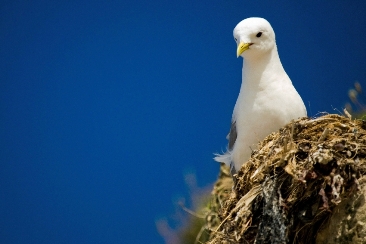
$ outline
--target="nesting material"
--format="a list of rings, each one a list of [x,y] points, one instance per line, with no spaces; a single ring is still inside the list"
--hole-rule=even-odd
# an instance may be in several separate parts
[[[235,177],[236,184],[233,188],[227,169],[223,169],[213,191],[213,203],[206,221],[206,225],[211,234],[209,243],[254,243],[258,244],[295,243],[302,244],[321,243],[366,243],[366,206],[365,202],[366,188],[366,122],[337,115],[325,115],[315,119],[304,118],[290,123],[276,133],[272,133],[259,143],[258,150],[254,151],[248,162],[244,164]]]

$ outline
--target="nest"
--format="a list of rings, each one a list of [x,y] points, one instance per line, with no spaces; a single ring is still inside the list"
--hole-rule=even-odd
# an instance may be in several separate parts
[[[251,158],[242,167],[235,177],[236,182],[234,187],[226,167],[222,165],[220,176],[212,193],[213,201],[206,219],[206,227],[210,233],[209,244],[224,243],[269,243],[274,244],[281,243],[296,243],[300,244],[323,243],[366,243],[366,206],[365,202],[366,188],[366,122],[337,115],[326,115],[315,119],[303,118],[292,122],[276,133],[272,133],[259,143],[258,150],[253,151]]]

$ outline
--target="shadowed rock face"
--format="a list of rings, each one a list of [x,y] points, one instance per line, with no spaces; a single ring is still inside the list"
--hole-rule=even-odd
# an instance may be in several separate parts
[[[220,206],[214,206],[217,210],[218,218],[210,218],[211,234],[209,243],[296,243],[301,244],[322,243],[366,243],[366,206],[365,202],[366,186],[366,138],[365,123],[360,120],[354,120],[338,115],[326,115],[315,119],[303,118],[287,125],[277,132],[270,135],[263,141],[259,143],[258,150],[254,151],[250,159],[235,176],[236,183],[232,190],[227,185],[226,190],[231,191],[226,200],[221,198]],[[230,176],[226,174],[222,174],[217,184]],[[214,189],[213,194],[213,199],[221,193]],[[209,212],[210,216],[214,216],[213,212]]]

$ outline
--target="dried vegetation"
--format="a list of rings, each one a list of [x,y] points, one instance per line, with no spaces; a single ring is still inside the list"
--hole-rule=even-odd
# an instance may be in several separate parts
[[[366,188],[366,121],[357,120],[337,115],[325,115],[315,119],[304,118],[292,122],[276,133],[272,133],[261,142],[250,159],[235,176],[236,183],[234,187],[230,175],[226,166],[221,166],[220,176],[213,189],[211,204],[207,212],[205,229],[210,235],[208,243],[272,243],[296,243],[300,244],[323,243],[366,243],[366,206],[365,202]]]

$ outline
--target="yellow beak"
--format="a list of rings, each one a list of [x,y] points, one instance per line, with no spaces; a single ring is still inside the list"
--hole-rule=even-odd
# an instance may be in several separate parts
[[[248,47],[252,44],[250,43],[246,43],[240,42],[237,48],[237,57],[239,57],[242,53],[248,49],[250,48]]]

